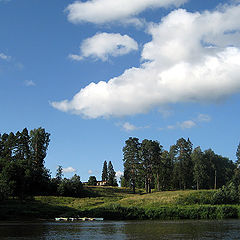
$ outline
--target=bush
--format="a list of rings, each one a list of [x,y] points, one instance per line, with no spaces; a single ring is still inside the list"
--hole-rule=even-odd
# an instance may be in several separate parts
[[[66,178],[62,180],[58,187],[57,191],[60,196],[78,197],[82,196],[83,194],[83,186],[80,180],[80,177],[75,174],[71,179],[66,179]]]
[[[212,204],[232,204],[237,203],[239,202],[238,193],[238,192],[236,188],[233,183],[228,184],[230,185],[224,186],[220,189],[216,191],[213,195],[212,202]]]
[[[215,192],[216,191],[211,191],[207,190],[209,191],[200,191],[192,192],[186,195],[182,196],[177,199],[176,203],[182,205],[186,205],[203,204],[210,204],[212,203],[212,199]]]
[[[96,186],[97,185],[97,181],[95,176],[90,176],[88,181],[88,185],[91,186]]]

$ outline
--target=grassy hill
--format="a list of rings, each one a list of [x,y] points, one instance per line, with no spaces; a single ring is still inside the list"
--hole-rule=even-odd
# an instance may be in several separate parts
[[[106,219],[215,219],[231,217],[240,217],[239,205],[212,205],[211,200],[214,190],[204,190],[198,191],[194,190],[188,191],[177,191],[155,192],[151,194],[145,194],[140,189],[136,194],[132,194],[130,190],[125,188],[109,187],[85,187],[84,192],[85,197],[79,198],[44,196],[38,196],[31,200],[23,202],[16,200],[10,200],[0,203],[0,219],[33,218],[51,219],[60,216],[71,217],[75,216],[88,217],[103,217]]]

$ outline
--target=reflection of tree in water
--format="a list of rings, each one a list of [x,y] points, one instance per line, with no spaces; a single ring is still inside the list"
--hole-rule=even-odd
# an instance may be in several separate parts
[[[121,221],[116,221],[112,222],[108,222],[99,224],[99,228],[101,229],[101,233],[102,237],[109,237],[106,239],[120,239],[124,240],[127,239],[124,232],[124,228],[125,222]]]
[[[180,220],[176,221],[131,221],[124,225],[124,232],[126,237],[125,239],[131,240],[135,239],[142,240],[151,240],[160,239],[164,240],[166,239],[170,240],[183,239],[185,240],[196,239],[215,240],[220,239],[239,239],[240,229],[239,220],[219,220],[221,221],[213,220],[193,220],[195,221],[187,220]]]
[[[7,238],[8,239],[38,239],[45,239],[43,238],[42,238],[46,232],[48,228],[48,226],[42,223],[32,223],[26,222],[22,223],[18,222],[14,223],[15,222],[10,222],[6,223],[0,223],[0,233],[1,239]]]

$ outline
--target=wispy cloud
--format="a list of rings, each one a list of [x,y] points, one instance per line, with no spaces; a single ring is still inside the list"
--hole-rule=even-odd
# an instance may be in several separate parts
[[[158,110],[163,117],[163,118],[167,118],[173,115],[174,114],[173,110],[169,109],[171,108],[164,107],[160,107]]]
[[[6,3],[12,1],[10,0],[0,0],[0,3]]]
[[[93,174],[93,172],[90,168],[90,170],[88,170],[88,174]]]
[[[133,131],[138,129],[139,128],[134,125],[129,123],[130,122],[125,122],[122,126],[124,130],[129,131]]]
[[[36,83],[34,81],[30,80],[26,80],[25,82],[24,80],[24,85],[28,87],[35,86],[36,86]]]
[[[171,130],[180,129],[184,130],[185,129],[189,129],[195,127],[197,125],[195,121],[191,120],[185,120],[187,121],[179,122],[178,122],[174,125],[169,125],[165,128],[158,129],[161,130],[165,130],[163,129]]]
[[[190,120],[186,120],[181,122],[178,122],[174,125],[169,125],[165,128],[159,128],[159,130],[171,130],[180,129],[184,130],[186,129],[190,129],[194,127],[197,127],[200,123],[205,122],[209,122],[211,121],[211,117],[209,115],[205,114],[200,114],[195,118]]]
[[[71,173],[76,172],[76,168],[75,170],[74,168],[70,166],[71,167],[63,168],[63,172],[66,173]]]
[[[3,53],[0,53],[0,59],[7,61],[10,61],[11,60],[11,56],[8,56]]]
[[[123,130],[128,131],[133,131],[143,129],[149,128],[149,126],[135,126],[135,125],[128,122],[123,122],[125,123],[117,123],[116,125],[121,127]]]
[[[178,123],[178,126],[183,129],[189,129],[195,127],[197,124],[192,120],[188,120],[184,121],[180,123]]]
[[[168,124],[167,129],[172,130],[176,128],[176,125],[169,125]],[[162,128],[159,130],[164,130],[166,128]]]
[[[199,122],[210,122],[211,121],[211,117],[209,115],[205,114],[199,114],[197,120]]]

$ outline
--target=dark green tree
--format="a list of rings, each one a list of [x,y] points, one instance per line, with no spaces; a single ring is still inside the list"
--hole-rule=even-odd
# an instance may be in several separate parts
[[[80,178],[79,176],[75,174],[71,179],[64,178],[61,182],[58,187],[58,193],[60,196],[77,197],[81,197],[83,193],[82,191],[83,189],[82,182],[81,184]]]
[[[62,166],[59,165],[56,172],[56,177],[55,177],[57,182],[60,183],[61,183],[63,176],[63,170]]]
[[[172,146],[170,150],[174,161],[174,170],[175,184],[178,183],[180,189],[187,189],[192,187],[193,185],[193,165],[191,157],[192,149],[192,144],[190,140],[186,140],[183,138],[181,138],[177,141],[176,145]]]
[[[220,155],[215,154],[213,150],[209,149],[204,151],[204,155],[206,163],[208,176],[209,176],[209,181],[204,184],[205,188],[215,189],[220,188],[224,185],[226,185],[233,178],[234,174],[234,170],[236,169],[236,165],[230,160],[227,158]]]
[[[154,171],[156,174],[157,182],[159,185],[159,170],[161,167],[161,156],[162,148],[158,142],[156,141],[148,140],[146,139],[142,141],[142,142],[139,153],[140,155],[140,164],[142,171],[142,173],[145,179],[145,188],[147,193],[151,193],[152,182],[154,175]]]
[[[104,161],[102,172],[102,181],[108,181],[108,174],[107,161]]]
[[[159,176],[160,190],[169,190],[172,188],[172,184],[173,168],[173,163],[171,159],[170,155],[168,151],[164,150],[161,155],[161,163],[160,167],[158,171],[159,171]]]
[[[194,183],[196,184],[196,188],[197,190],[202,189],[205,187],[205,184],[208,178],[207,169],[207,163],[203,153],[200,147],[198,147],[194,149],[192,155],[191,155],[193,163],[193,171]]]
[[[135,193],[136,186],[139,173],[139,161],[140,163],[139,154],[140,146],[139,139],[130,137],[129,139],[125,141],[125,146],[123,147],[123,151],[124,171],[124,178],[126,182],[126,185],[132,188],[133,189],[133,193]]]
[[[4,185],[7,182],[11,190],[9,191],[8,195],[19,197],[21,199],[23,199],[34,194],[40,193],[44,193],[41,189],[44,183],[46,187],[50,181],[50,175],[48,170],[44,166],[44,159],[46,155],[46,152],[49,141],[49,134],[44,132],[46,131],[40,128],[32,131],[30,137],[26,128],[21,132],[6,134],[6,133],[0,136],[0,178],[1,180],[2,192],[6,191]],[[3,196],[7,196],[4,193]],[[44,141],[43,139],[44,134]]]
[[[123,187],[128,187],[128,184],[127,184],[125,179],[123,175],[120,177],[120,186]]]
[[[97,184],[97,180],[95,176],[90,176],[88,181],[88,185],[91,186],[96,186]]]
[[[2,175],[4,174],[0,173],[0,201],[7,199],[11,194],[12,196],[12,191],[11,184],[8,182],[6,177]]]
[[[33,175],[32,184],[32,189],[34,194],[43,194],[46,190],[50,181],[50,175],[48,171],[44,166],[44,160],[46,156],[48,147],[50,140],[50,134],[46,132],[44,128],[39,128],[30,131],[30,147],[32,166]],[[34,192],[37,188],[39,192]]]
[[[112,161],[109,161],[107,170],[108,172],[108,185],[111,186],[118,186],[116,178],[116,173],[111,162]]]
[[[237,164],[239,167],[240,163],[240,142],[237,148],[236,154],[237,160]]]
[[[15,158],[18,159],[24,159],[27,163],[27,164],[30,168],[31,164],[30,147],[29,148],[30,142],[30,137],[27,129],[25,127],[22,132],[19,132],[19,130],[16,134],[16,143]]]
[[[16,147],[16,138],[13,132],[12,131],[9,135],[7,134],[3,134],[2,138],[3,140],[3,154],[2,152],[3,158],[7,161],[12,161],[14,156],[14,154]]]
[[[82,196],[83,192],[83,186],[81,181],[80,180],[80,175],[79,177],[76,173],[70,180],[71,192],[71,196],[75,197],[79,197]]]
[[[46,130],[42,128],[38,128],[30,131],[30,139],[31,155],[33,160],[34,168],[40,170],[40,171],[43,169],[44,165],[44,160],[47,154],[47,151],[50,140],[50,134],[45,131]]]

